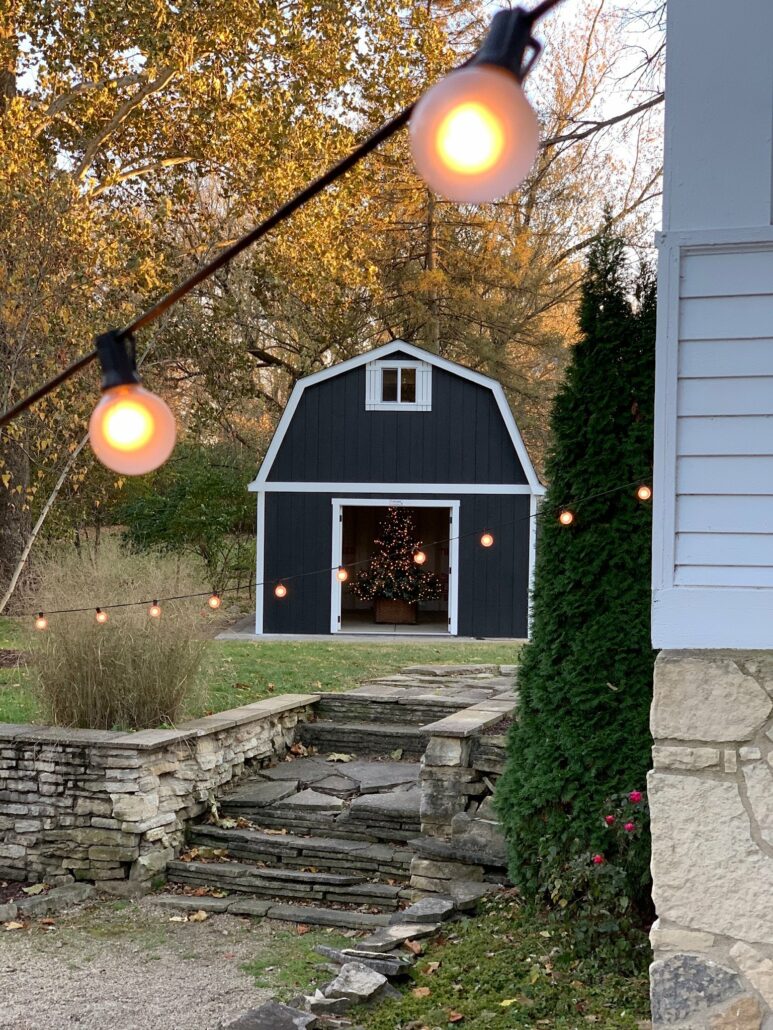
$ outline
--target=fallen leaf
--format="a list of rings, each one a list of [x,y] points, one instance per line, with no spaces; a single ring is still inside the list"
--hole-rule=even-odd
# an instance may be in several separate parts
[[[228,952],[223,954],[223,958],[228,959],[233,959],[236,957],[236,953],[230,952]]]
[[[411,940],[407,940],[403,942],[404,946],[410,950],[414,955],[419,955],[423,953],[423,945],[419,941]]]
[[[327,756],[327,761],[346,763],[354,760],[354,755],[346,753],[332,753]]]
[[[390,753],[390,757],[395,760],[400,760],[403,756],[403,748],[398,748]]]
[[[464,1020],[465,1016],[461,1013],[453,1010],[448,1013],[448,1022],[453,1023],[458,1023]]]
[[[275,689],[275,685],[272,683],[268,683],[267,686],[267,691],[272,693]]]
[[[246,690],[250,689],[250,685],[246,683],[238,682],[234,684],[234,689]]]
[[[304,935],[310,932],[311,928],[309,925],[300,923],[296,927],[296,931],[297,935]]]
[[[427,997],[431,995],[431,988],[423,986],[425,987],[417,987],[412,990],[412,995],[420,998]]]
[[[209,914],[204,910],[199,910],[189,915],[189,921],[196,922],[203,922],[209,918]]]
[[[437,961],[433,961],[428,963],[426,967],[422,971],[425,975],[430,975],[437,971],[440,967],[441,962]]]
[[[34,896],[42,893],[46,888],[48,884],[42,883],[37,883],[27,887],[23,887],[22,890],[25,894]]]
[[[173,922],[187,922],[187,916],[175,916],[169,917],[168,921]]]
[[[25,924],[21,922],[12,921],[4,924],[5,930],[9,931],[21,929],[25,928]]]
[[[52,927],[56,925],[55,920],[50,918],[44,918],[39,920],[40,925],[48,927]]]
[[[500,1006],[504,1008],[508,1008],[518,1003],[518,998],[512,998],[510,999],[505,999],[500,1002]]]

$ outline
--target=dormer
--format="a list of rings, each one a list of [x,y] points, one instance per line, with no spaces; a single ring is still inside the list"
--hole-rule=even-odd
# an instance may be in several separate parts
[[[431,412],[432,386],[432,366],[427,362],[398,355],[370,362],[366,366],[366,389],[365,408],[369,411]]]

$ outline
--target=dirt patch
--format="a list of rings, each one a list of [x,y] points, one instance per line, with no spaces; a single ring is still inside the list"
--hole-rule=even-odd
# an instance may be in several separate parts
[[[1,1030],[64,1030],[104,1030],[111,1027],[134,1030],[213,1030],[269,998],[271,991],[259,989],[241,966],[270,951],[277,933],[288,931],[286,924],[266,923],[224,915],[213,915],[202,922],[174,922],[170,912],[155,907],[149,898],[138,903],[106,902],[51,921],[50,927],[38,920],[24,930],[0,930],[0,1024]]]

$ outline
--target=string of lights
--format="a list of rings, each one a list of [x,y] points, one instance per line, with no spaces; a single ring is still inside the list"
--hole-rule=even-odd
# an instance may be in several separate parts
[[[269,580],[219,589],[142,600],[38,611],[35,617],[35,627],[40,630],[48,629],[48,616],[94,612],[96,621],[103,624],[108,621],[108,610],[142,606],[147,606],[150,618],[161,618],[163,603],[207,597],[207,605],[213,610],[220,609],[224,594],[234,594],[274,584],[274,595],[281,600],[288,595],[287,584],[312,576],[335,574],[339,582],[346,583],[352,571],[371,562],[369,557],[337,566],[326,566]],[[549,515],[556,517],[560,525],[568,527],[575,523],[578,511],[585,503],[633,489],[635,498],[644,504],[652,499],[652,489],[641,477],[628,483],[576,499],[570,503],[550,506],[517,518],[488,525],[483,531],[479,529],[434,540],[422,545],[427,548],[478,537],[480,545],[486,549],[494,547],[496,538],[491,529],[502,530],[531,519],[543,518]],[[427,552],[422,548],[414,552],[413,559],[419,566],[427,562]],[[29,618],[23,615],[10,617]]]
[[[175,419],[165,401],[141,387],[136,365],[134,334],[147,327],[206,280],[316,197],[407,124],[415,167],[431,189],[452,201],[477,204],[494,201],[518,187],[531,169],[539,148],[539,122],[521,87],[543,48],[533,35],[534,24],[563,0],[544,0],[530,11],[519,8],[498,11],[479,51],[382,126],[355,149],[255,227],[126,326],[98,335],[94,349],[0,415],[1,428],[98,358],[102,368],[102,397],[89,419],[89,438],[95,454],[107,467],[121,474],[136,475],[151,471],[167,461],[176,441]]]

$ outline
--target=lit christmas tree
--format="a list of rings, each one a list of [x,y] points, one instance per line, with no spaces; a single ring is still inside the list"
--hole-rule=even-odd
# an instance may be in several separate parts
[[[411,603],[439,598],[442,593],[442,584],[438,576],[417,563],[414,557],[421,549],[421,541],[416,538],[416,528],[412,510],[400,508],[388,508],[374,541],[376,550],[370,560],[368,568],[361,571],[352,583],[353,592],[360,600],[369,601],[378,599],[399,600]]]

